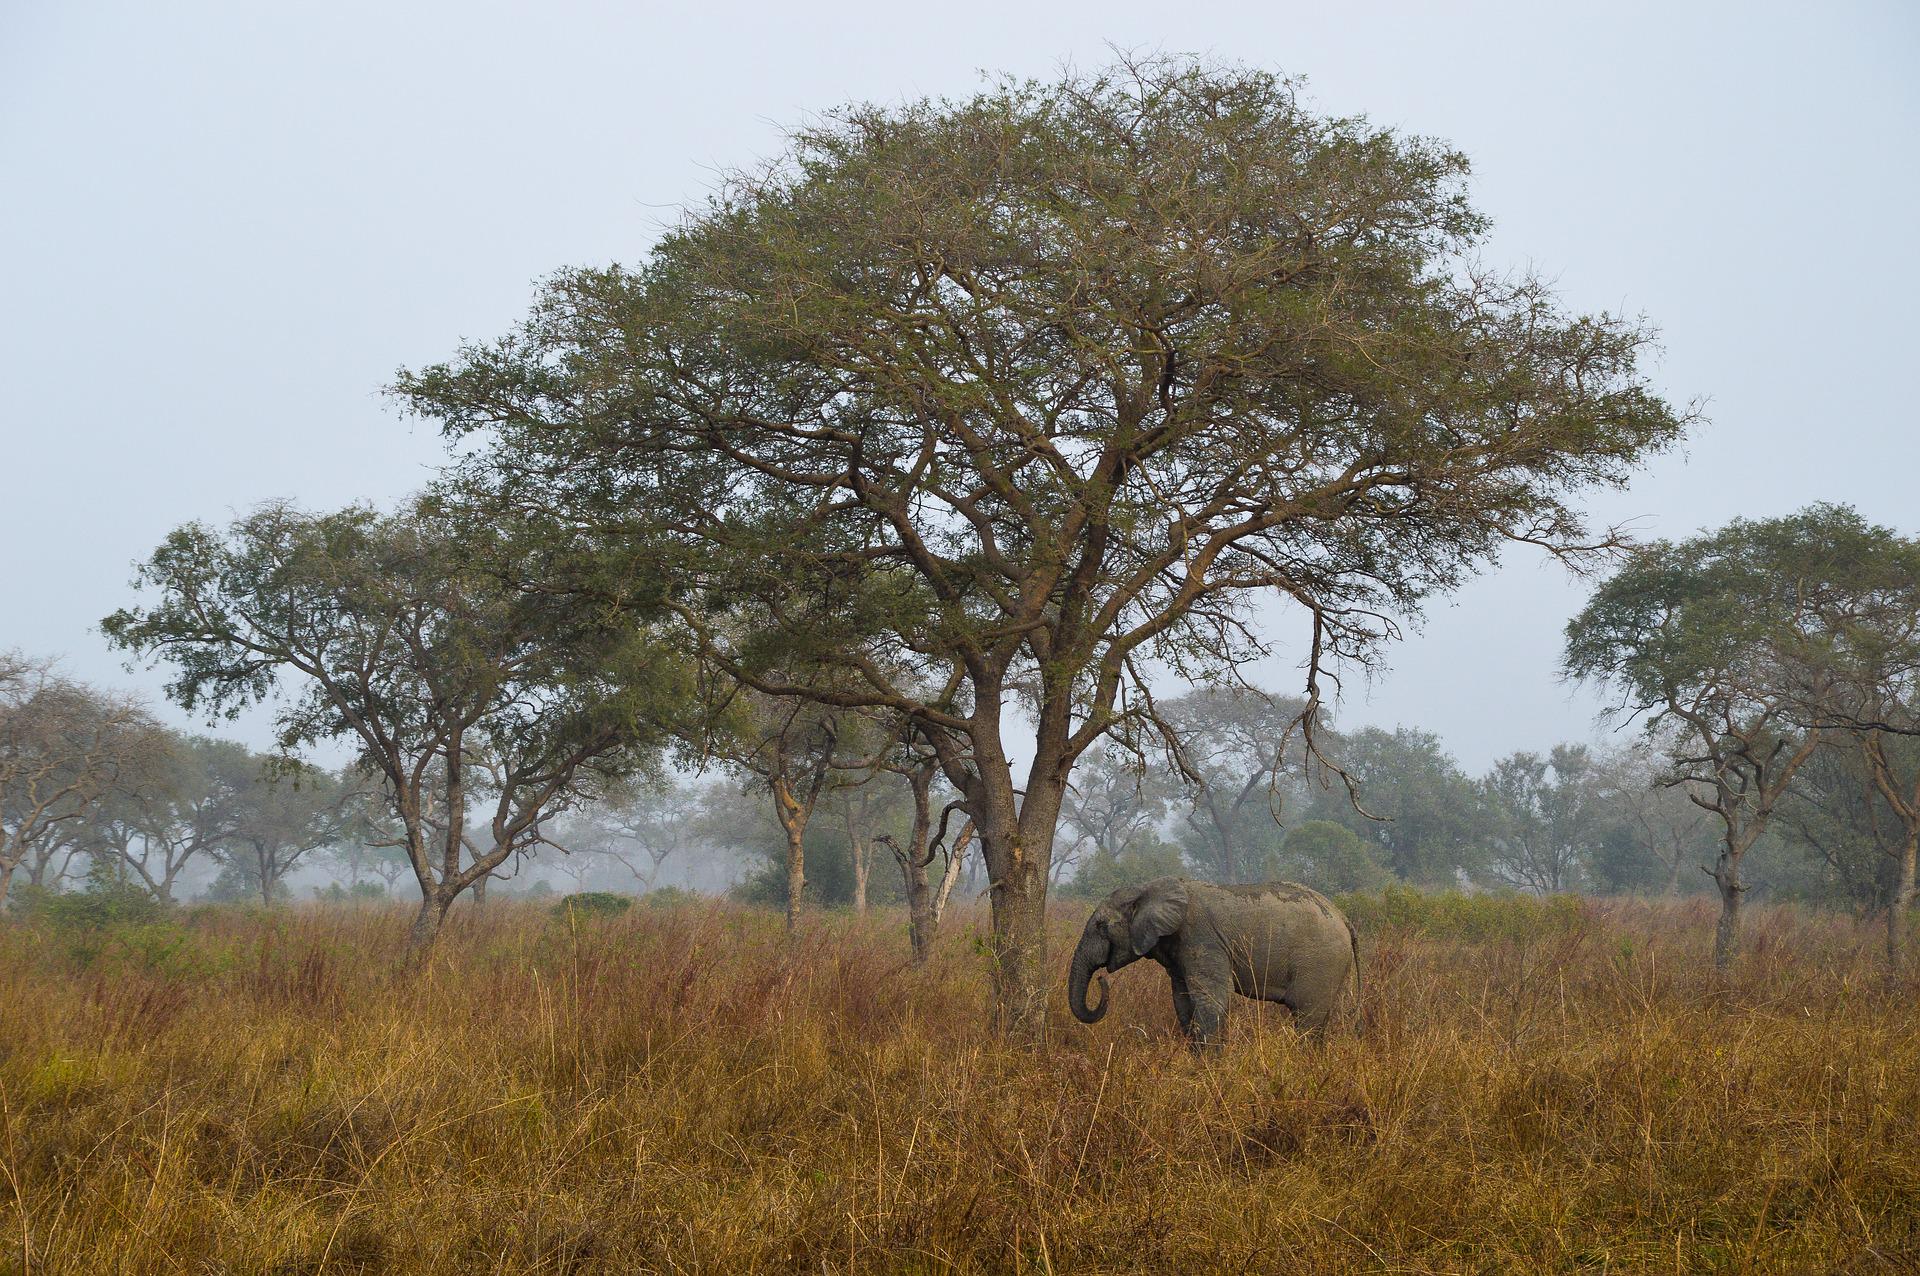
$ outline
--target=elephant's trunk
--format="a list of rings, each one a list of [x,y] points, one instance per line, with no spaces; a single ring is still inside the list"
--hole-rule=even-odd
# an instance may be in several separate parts
[[[1071,968],[1068,993],[1070,1008],[1076,1019],[1085,1024],[1094,1024],[1102,1019],[1108,1007],[1109,998],[1104,978],[1101,984],[1099,1005],[1089,1007],[1087,999],[1088,986],[1094,970],[1101,965],[1101,958],[1084,938],[1076,949]]]

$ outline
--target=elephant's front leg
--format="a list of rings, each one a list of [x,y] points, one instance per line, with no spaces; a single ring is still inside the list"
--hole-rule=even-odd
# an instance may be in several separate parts
[[[1177,966],[1169,968],[1173,1007],[1180,1031],[1191,1040],[1193,1034],[1194,1001],[1186,985],[1182,971]]]
[[[1184,1026],[1195,1049],[1217,1048],[1223,1041],[1228,1002],[1232,987],[1231,966],[1222,954],[1218,957],[1202,953],[1184,963],[1180,976],[1190,1005],[1189,1018]]]

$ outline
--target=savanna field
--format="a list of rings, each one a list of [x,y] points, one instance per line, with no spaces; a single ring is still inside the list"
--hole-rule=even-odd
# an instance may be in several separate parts
[[[1351,904],[1364,934],[1363,1016],[1320,1045],[1296,1038],[1281,1012],[1238,1000],[1224,1055],[1196,1060],[1175,1037],[1164,976],[1149,967],[1114,976],[1115,1013],[1085,1029],[1057,1006],[1047,1049],[1027,1054],[987,1038],[987,959],[970,918],[948,927],[929,970],[912,968],[897,918],[820,916],[793,945],[774,916],[733,906],[689,904],[591,919],[499,903],[451,928],[424,971],[406,970],[402,911],[203,909],[163,925],[100,930],[19,922],[0,928],[0,1211],[7,1273],[396,1272],[1902,1272],[1920,1270],[1920,1042],[1909,988],[1886,984],[1876,932],[1830,916],[1757,911],[1731,988],[1716,992],[1707,964],[1712,922],[1706,905],[1396,898]],[[1053,956],[1063,963],[1084,908],[1062,902]]]

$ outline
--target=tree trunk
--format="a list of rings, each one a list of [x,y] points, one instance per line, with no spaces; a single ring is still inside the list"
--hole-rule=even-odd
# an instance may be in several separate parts
[[[1036,1046],[1044,1041],[1046,1021],[1046,956],[1045,911],[1047,880],[1045,857],[1022,845],[1017,835],[1001,858],[1003,867],[994,871],[991,892],[994,964],[992,987],[998,1029],[1013,1041]]]
[[[1669,872],[1663,895],[1668,898],[1673,898],[1679,894],[1679,884],[1685,855],[1682,849],[1676,847],[1674,856],[1669,865]]]
[[[850,842],[850,853],[852,857],[853,883],[853,906],[857,914],[865,915],[868,910],[868,885],[870,866],[869,854],[870,846],[863,837]]]
[[[1722,848],[1713,876],[1721,894],[1722,910],[1716,927],[1714,959],[1716,971],[1724,977],[1739,954],[1741,938],[1741,902],[1747,888],[1739,879],[1739,869],[1742,853]]]
[[[16,866],[12,863],[0,864],[0,909],[4,909],[9,893],[11,880]]]
[[[422,956],[435,940],[441,928],[445,910],[433,895],[427,895],[422,898],[421,904],[409,932],[409,947],[416,957]]]
[[[994,956],[993,990],[997,1028],[1012,1041],[1038,1047],[1045,1039],[1048,976],[1045,913],[1052,843],[1066,784],[1059,768],[1037,758],[1016,816],[1010,783],[998,802],[990,801],[975,826],[989,870]]]
[[[931,918],[935,930],[943,919],[944,913],[952,893],[967,868],[967,852],[974,835],[974,825],[969,821],[961,830],[948,857],[948,862],[939,886],[934,894]]]
[[[1908,934],[1910,917],[1916,892],[1916,860],[1920,850],[1920,826],[1909,827],[1901,852],[1896,883],[1888,912],[1887,952],[1889,967],[1895,976],[1904,976],[1909,970]]]
[[[909,918],[910,942],[913,960],[916,965],[924,965],[929,957],[936,924],[933,911],[933,892],[927,876],[927,864],[923,862],[903,863]]]
[[[471,890],[476,912],[484,909],[487,897],[487,888],[492,874],[488,873],[477,878],[472,885]]]
[[[788,827],[786,831],[787,851],[787,889],[786,928],[790,934],[797,931],[800,919],[805,885],[805,867],[804,830]]]

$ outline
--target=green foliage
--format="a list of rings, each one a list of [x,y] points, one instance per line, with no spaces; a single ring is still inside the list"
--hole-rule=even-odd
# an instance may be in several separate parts
[[[385,885],[371,881],[359,881],[349,888],[338,882],[331,882],[315,891],[315,898],[322,902],[335,904],[358,903],[379,903],[387,901],[388,895]]]
[[[1301,882],[1327,894],[1381,889],[1394,880],[1392,872],[1382,864],[1375,849],[1350,829],[1328,820],[1309,820],[1287,832],[1278,862],[1279,876]]]
[[[1731,716],[1736,725],[1757,715],[1779,719],[1782,733],[1799,723],[1832,719],[1839,708],[1834,692],[1861,694],[1891,668],[1911,669],[1919,654],[1911,621],[1920,611],[1920,544],[1866,521],[1847,505],[1817,504],[1788,517],[1764,520],[1737,519],[1715,532],[1680,542],[1654,542],[1600,586],[1582,612],[1567,624],[1566,668],[1573,676],[1608,682],[1620,691],[1628,708],[1649,714],[1651,726],[1671,715]]]
[[[1390,731],[1371,727],[1342,733],[1333,749],[1342,767],[1347,769],[1358,786],[1364,814],[1354,806],[1344,785],[1336,782],[1317,789],[1309,806],[1314,818],[1336,821],[1380,848],[1385,864],[1402,881],[1432,888],[1456,886],[1462,876],[1475,877],[1484,869],[1485,851],[1491,840],[1491,815],[1472,778],[1465,773],[1434,732],[1398,726]]]
[[[1425,892],[1401,886],[1391,886],[1378,893],[1344,894],[1336,900],[1363,936],[1389,929],[1428,937],[1474,941],[1517,940],[1583,929],[1588,923],[1588,910],[1579,897],[1570,895],[1533,896],[1503,893]]]
[[[550,906],[551,915],[564,921],[602,919],[622,915],[634,906],[633,896],[603,891],[590,891],[566,895]]]
[[[87,889],[75,892],[58,892],[31,886],[18,887],[14,908],[23,918],[60,930],[97,929],[113,926],[150,924],[167,918],[172,908],[138,884],[103,876],[89,881]]]
[[[649,908],[675,908],[702,903],[706,898],[697,892],[676,886],[661,886],[648,891],[642,898],[642,903]]]
[[[1151,834],[1140,834],[1116,850],[1098,849],[1084,861],[1068,888],[1070,894],[1087,898],[1101,898],[1117,889],[1164,876],[1185,875],[1188,871],[1180,848]]]

